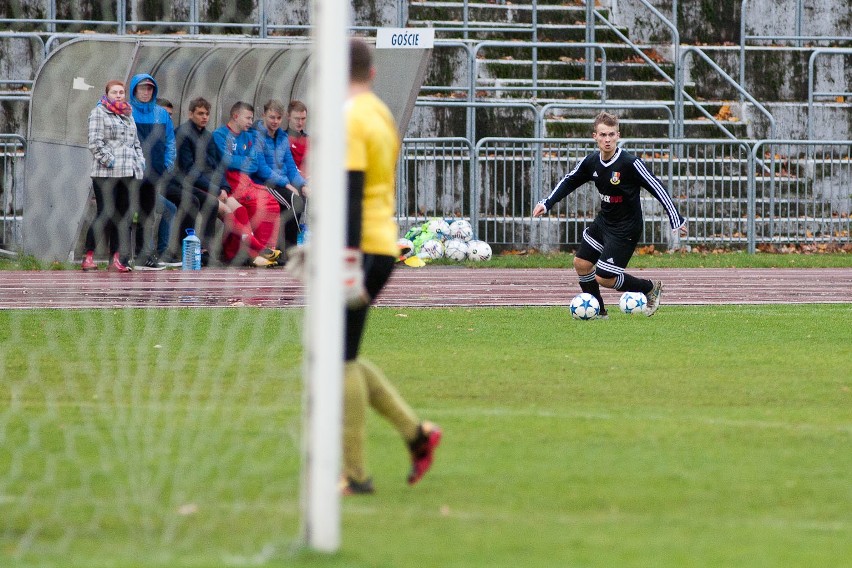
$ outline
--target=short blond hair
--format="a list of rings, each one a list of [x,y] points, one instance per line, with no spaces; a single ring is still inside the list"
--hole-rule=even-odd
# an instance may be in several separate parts
[[[610,127],[614,127],[618,131],[619,126],[619,122],[618,117],[612,114],[602,111],[595,118],[593,126],[593,132],[596,132],[598,125],[602,124]]]
[[[283,116],[285,113],[285,108],[282,102],[276,99],[271,99],[265,103],[263,107],[263,112],[264,114],[271,110],[276,113]]]

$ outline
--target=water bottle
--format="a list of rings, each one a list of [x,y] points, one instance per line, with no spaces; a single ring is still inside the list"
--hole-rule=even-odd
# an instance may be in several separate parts
[[[304,223],[299,223],[299,231],[297,235],[297,246],[301,246],[307,243],[309,235],[307,225]]]
[[[194,229],[190,228],[186,230],[187,235],[182,242],[182,270],[201,270],[201,245],[200,240],[195,234]]]

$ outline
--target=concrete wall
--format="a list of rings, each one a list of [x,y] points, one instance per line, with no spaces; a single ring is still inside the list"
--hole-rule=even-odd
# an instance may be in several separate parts
[[[739,44],[742,0],[678,0],[677,5],[677,26],[682,43],[720,45],[728,43]],[[804,0],[802,34],[817,36],[848,36],[852,25],[852,9],[848,0]],[[746,26],[748,35],[794,35],[797,0],[747,0]],[[610,8],[616,21],[629,29],[631,38],[646,43],[671,43],[671,33],[654,18],[649,18],[647,9],[637,0],[600,0],[602,5]],[[648,0],[651,4],[667,18],[673,21],[673,0]]]

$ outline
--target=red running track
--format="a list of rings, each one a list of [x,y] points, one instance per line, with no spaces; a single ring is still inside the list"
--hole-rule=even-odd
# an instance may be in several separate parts
[[[267,307],[292,307],[304,305],[303,287],[280,269],[205,269],[199,272],[167,271],[120,274],[104,272],[86,273],[79,271],[0,271],[0,309],[21,308],[204,307],[254,306]],[[579,291],[576,276],[571,269],[505,269],[446,267],[411,268],[402,266],[394,273],[376,305],[405,307],[476,306],[543,306],[566,305]],[[630,272],[639,277],[664,280],[663,304],[689,305],[731,303],[748,304],[779,303],[848,303],[852,298],[852,268],[826,269],[635,269]],[[604,300],[611,304],[617,303],[618,293],[606,290]]]

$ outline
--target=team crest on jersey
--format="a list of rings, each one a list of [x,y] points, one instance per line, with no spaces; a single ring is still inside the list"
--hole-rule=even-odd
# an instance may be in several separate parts
[[[620,172],[613,172],[611,177],[610,182],[612,185],[616,185],[620,184]]]

